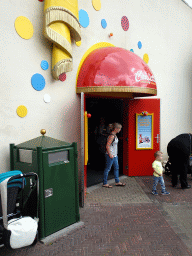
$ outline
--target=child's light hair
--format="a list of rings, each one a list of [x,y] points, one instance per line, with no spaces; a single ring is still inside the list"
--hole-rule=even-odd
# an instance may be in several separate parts
[[[164,154],[160,151],[156,151],[154,154],[155,158],[162,154]]]

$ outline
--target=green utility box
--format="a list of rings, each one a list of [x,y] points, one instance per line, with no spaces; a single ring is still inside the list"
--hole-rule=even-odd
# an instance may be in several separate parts
[[[24,173],[33,172],[37,173],[39,177],[39,235],[40,239],[44,238],[66,227],[79,221],[80,220],[79,209],[78,177],[77,156],[77,145],[74,141],[72,144],[51,138],[44,135],[18,145],[10,144],[10,164],[11,170],[19,170]]]

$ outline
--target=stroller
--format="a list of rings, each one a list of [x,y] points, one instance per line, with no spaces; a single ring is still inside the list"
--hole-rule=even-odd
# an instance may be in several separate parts
[[[168,161],[163,163],[163,167],[165,175],[169,176],[169,175],[173,174],[171,172],[171,163],[169,158]],[[192,175],[192,156],[189,157],[189,161],[188,172],[187,173]]]
[[[167,161],[162,164],[163,166],[164,171],[165,175],[169,176],[170,174],[171,176],[171,170],[170,166],[171,168],[171,163],[169,159],[167,160],[169,161]]]
[[[20,248],[31,245],[35,245],[38,240],[38,200],[39,186],[38,175],[35,173],[30,173],[24,174],[18,170],[0,174],[0,247],[5,246],[10,249],[15,249]],[[28,205],[33,205],[33,213],[31,214]],[[36,202],[34,206],[34,197]],[[32,199],[32,203],[30,202]]]

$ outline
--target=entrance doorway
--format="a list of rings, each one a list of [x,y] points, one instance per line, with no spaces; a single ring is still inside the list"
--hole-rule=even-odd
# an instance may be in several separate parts
[[[101,183],[103,180],[103,176],[105,165],[105,153],[100,152],[98,143],[97,139],[99,135],[99,130],[98,128],[102,120],[104,122],[105,128],[110,124],[115,122],[123,124],[123,99],[99,98],[86,96],[86,111],[91,114],[91,118],[88,119],[88,153],[87,176],[87,187],[89,187]],[[117,135],[119,140],[118,147],[119,169],[119,176],[123,176],[123,128],[120,133]],[[108,179],[113,179],[114,177],[113,170],[113,166],[109,174]]]

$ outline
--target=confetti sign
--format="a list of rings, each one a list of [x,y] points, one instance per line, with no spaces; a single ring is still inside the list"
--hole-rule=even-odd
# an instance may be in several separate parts
[[[143,56],[143,60],[144,60],[147,65],[149,61],[149,57],[148,54],[144,54]]]
[[[138,48],[141,49],[142,48],[142,44],[140,40],[138,43]]]
[[[47,70],[49,67],[49,65],[47,61],[46,60],[42,60],[44,61],[41,61],[41,67],[43,70]]]
[[[105,29],[107,27],[107,23],[105,19],[102,19],[101,22],[101,26]]]
[[[99,11],[101,8],[101,1],[99,0],[92,0],[92,4],[95,10]]]
[[[125,16],[123,16],[121,20],[121,25],[124,31],[127,31],[129,28],[129,21],[127,17]]]
[[[37,73],[33,75],[31,79],[31,83],[34,89],[38,91],[40,91],[44,89],[45,85],[45,81],[44,77],[40,74]]]
[[[45,94],[44,97],[44,99],[45,103],[49,103],[51,100],[51,98],[49,94]]]
[[[85,10],[81,9],[79,12],[79,21],[81,26],[85,28],[89,25],[89,18],[88,14]]]
[[[16,31],[20,37],[22,37],[24,39],[30,39],[33,35],[33,26],[30,20],[27,18],[23,16],[20,16],[16,18],[15,23],[15,27]]]
[[[19,105],[16,111],[18,116],[23,118],[24,117],[27,115],[27,109],[24,105],[20,105],[20,107]]]

